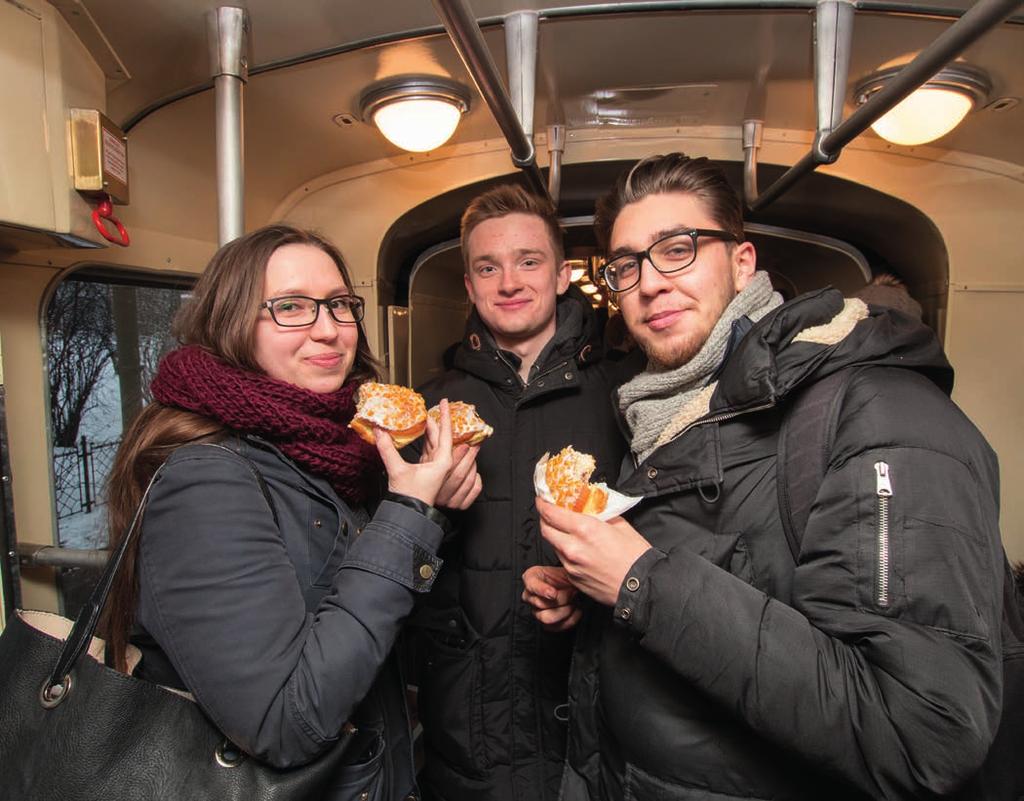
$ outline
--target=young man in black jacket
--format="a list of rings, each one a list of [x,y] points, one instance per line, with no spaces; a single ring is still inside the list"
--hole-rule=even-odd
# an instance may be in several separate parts
[[[544,629],[521,599],[523,571],[532,566],[558,565],[555,553],[540,537],[532,477],[537,460],[570,444],[596,457],[595,481],[615,477],[626,449],[611,405],[612,367],[603,361],[592,305],[570,281],[559,223],[551,205],[516,186],[499,186],[474,199],[461,218],[466,291],[473,308],[452,370],[421,388],[429,406],[442,397],[472,403],[495,433],[480,445],[460,454],[464,466],[474,459],[484,489],[469,509],[451,515],[459,532],[440,552],[445,566],[413,622],[418,663],[419,711],[424,730],[425,764],[420,780],[426,797],[451,801],[556,801],[565,750],[567,685],[572,635],[565,625]],[[471,486],[459,486],[459,469],[437,504],[456,506]]]
[[[566,579],[596,602],[580,628],[570,684],[571,730],[563,795],[565,801],[639,799],[920,799],[952,794],[980,766],[999,723],[1002,552],[998,528],[998,474],[995,456],[978,431],[948,397],[953,374],[933,333],[911,317],[824,289],[783,303],[756,264],[756,252],[743,235],[742,206],[720,170],[706,160],[671,154],[640,161],[598,205],[595,225],[609,252],[602,272],[650,366],[618,390],[618,406],[631,435],[632,459],[617,482],[619,491],[645,499],[625,516],[605,523],[539,501],[542,534],[562,559]],[[845,389],[830,411],[828,463],[796,556],[789,550],[779,503],[779,430],[789,402],[807,386],[841,370],[848,371]],[[526,576],[526,595],[548,625],[574,619],[575,610],[537,597],[554,590],[549,573]]]

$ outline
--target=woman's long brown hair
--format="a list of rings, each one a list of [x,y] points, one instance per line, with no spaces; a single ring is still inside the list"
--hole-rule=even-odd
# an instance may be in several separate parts
[[[302,244],[316,247],[331,256],[349,289],[353,285],[339,250],[318,234],[282,224],[263,227],[220,248],[194,287],[193,295],[174,320],[174,332],[182,345],[199,345],[233,367],[262,372],[255,359],[255,328],[260,311],[266,266],[273,253],[283,245]],[[228,433],[220,423],[200,415],[152,402],[138,414],[125,431],[108,479],[108,518],[111,550],[116,549],[127,533],[127,529],[151,477],[175,448],[187,443],[216,440]],[[127,671],[126,649],[135,614],[138,595],[137,547],[141,537],[136,536],[113,583],[104,614],[103,629],[117,669]],[[378,379],[380,368],[370,350],[362,323],[358,324],[357,354],[349,378],[361,381]]]

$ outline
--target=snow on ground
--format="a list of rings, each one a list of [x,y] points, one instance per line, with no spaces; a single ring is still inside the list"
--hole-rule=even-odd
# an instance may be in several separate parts
[[[122,432],[120,396],[120,386],[113,365],[108,363],[92,393],[93,406],[84,415],[79,434],[87,437],[90,442],[103,443],[119,439]],[[58,543],[64,547],[93,549],[106,547],[108,539],[106,528],[106,503],[93,507],[92,512],[81,511],[58,520]],[[97,474],[93,478],[101,502],[105,497],[106,472],[103,468],[108,466],[113,454],[107,451],[102,459],[95,459]]]

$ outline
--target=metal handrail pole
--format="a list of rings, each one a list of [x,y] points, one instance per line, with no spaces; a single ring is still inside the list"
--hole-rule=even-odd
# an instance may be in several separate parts
[[[806,174],[813,171],[821,164],[834,159],[842,148],[934,75],[943,67],[983,35],[1006,19],[1022,0],[978,0],[965,14],[896,74],[890,82],[830,133],[819,141],[817,146],[796,163],[748,205],[754,211],[761,209],[779,197]]]
[[[98,569],[105,565],[109,556],[109,550],[103,549],[82,549],[51,546],[25,542],[19,542],[16,546],[17,557],[21,565],[27,567],[82,568]]]
[[[218,239],[221,246],[244,234],[244,144],[243,89],[248,77],[248,18],[245,9],[231,7],[220,7],[207,13],[208,40],[212,76],[215,83],[216,159],[218,209]]]
[[[503,86],[500,75],[477,23],[464,0],[432,0],[442,23],[510,147],[513,164],[524,172],[534,191],[543,196],[548,197],[547,187],[542,174],[536,163],[534,146],[525,133],[514,108]]]
[[[791,167],[756,198],[749,206],[750,210],[757,211],[769,204],[787,191],[805,175],[815,170],[820,164],[813,150]]]

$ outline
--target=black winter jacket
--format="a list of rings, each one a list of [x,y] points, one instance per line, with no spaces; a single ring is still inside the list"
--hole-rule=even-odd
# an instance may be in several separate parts
[[[828,290],[791,301],[758,323],[727,359],[707,415],[620,476],[619,490],[646,498],[626,517],[654,546],[630,568],[614,609],[594,606],[579,635],[570,688],[572,725],[564,799],[669,801],[684,799],[923,799],[950,792],[978,767],[999,723],[1001,547],[998,529],[998,477],[995,456],[978,431],[948,398],[952,373],[931,331],[903,316],[876,308],[837,344],[792,341],[797,332],[828,323],[844,304],[838,292]],[[797,388],[849,365],[875,365],[856,372],[838,409],[828,471],[812,509],[797,565],[789,550],[778,512],[776,462],[779,427],[788,397]],[[878,463],[889,465],[888,537],[879,496]]]
[[[325,481],[304,471],[271,446],[256,439],[228,439],[218,445],[186,445],[174,451],[153,488],[144,518],[139,555],[139,598],[134,643],[144,650],[140,677],[189,690],[218,729],[247,752],[279,768],[306,763],[331,747],[346,720],[360,729],[347,753],[351,755],[322,801],[398,801],[414,796],[416,787],[402,681],[390,652],[402,623],[413,606],[415,593],[427,591],[433,581],[422,577],[441,566],[434,555],[443,535],[437,525],[414,508],[385,499],[371,518],[364,510],[349,508]],[[254,465],[265,481],[277,520],[271,511],[249,464]]]
[[[484,442],[476,460],[483,485],[482,494],[467,512],[451,514],[459,535],[441,549],[446,569],[416,612],[420,719],[423,723],[427,759],[420,779],[426,793],[450,801],[555,801],[564,760],[567,683],[572,635],[545,633],[521,600],[523,571],[536,564],[558,564],[555,555],[540,537],[532,477],[537,459],[570,444],[597,457],[595,480],[612,480],[626,448],[614,416],[611,395],[614,366],[602,361],[593,329],[593,312],[580,291],[571,289],[557,301],[557,333],[538,358],[524,387],[514,355],[499,351],[474,311],[455,359],[455,368],[422,388],[429,406],[444,397],[473,403],[495,434]]]

